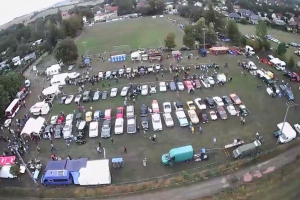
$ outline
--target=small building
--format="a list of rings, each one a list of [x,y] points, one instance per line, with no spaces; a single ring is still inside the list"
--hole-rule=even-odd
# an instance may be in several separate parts
[[[69,19],[71,16],[72,15],[69,15],[68,11],[61,11],[61,15],[63,20]]]
[[[241,17],[251,17],[249,16],[254,15],[254,13],[252,11],[244,9],[239,9],[238,13],[239,13]]]
[[[20,56],[17,56],[13,58],[12,61],[13,62],[15,66],[20,65],[21,65],[21,60]]]
[[[107,5],[104,6],[105,12],[108,13],[117,13],[118,9],[118,6],[112,6],[107,4]]]
[[[239,14],[235,13],[230,13],[228,16],[229,19],[236,20],[240,20],[241,18],[241,16]]]
[[[94,22],[101,22],[106,20],[107,16],[107,14],[105,13],[99,13],[101,14],[96,14],[94,17]]]
[[[251,15],[249,18],[249,22],[252,24],[258,24],[258,20],[261,18],[257,15]]]
[[[61,68],[59,64],[54,64],[56,65],[53,65],[47,68],[46,71],[46,75],[49,76],[59,74],[61,70]]]

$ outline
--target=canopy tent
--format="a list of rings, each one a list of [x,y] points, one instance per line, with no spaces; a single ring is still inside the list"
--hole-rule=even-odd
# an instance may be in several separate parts
[[[140,61],[141,59],[141,55],[139,51],[138,51],[131,53],[131,60],[134,61]]]
[[[16,157],[17,156],[1,156],[0,159],[0,166],[11,165],[15,163]]]
[[[54,85],[52,86],[51,86],[47,88],[45,88],[42,92],[42,94],[46,96],[49,95],[54,94],[56,95],[62,92],[60,91],[58,85]]]
[[[21,135],[30,136],[32,134],[38,135],[39,137],[40,132],[44,126],[45,122],[45,118],[41,117],[36,118],[38,119],[31,118],[27,121],[21,133]]]
[[[213,47],[208,50],[212,51],[227,51],[230,49],[227,47],[222,46],[220,47]]]
[[[79,158],[81,159],[67,160],[49,161],[46,166],[45,171],[50,170],[67,170],[71,172],[74,171],[78,171],[82,168],[85,168],[87,164],[88,159],[86,158]]]
[[[111,176],[109,166],[109,160],[107,159],[103,160],[99,160],[87,161],[87,164],[85,168],[81,168],[79,171],[80,177],[79,175],[78,181],[80,185],[98,185],[111,184]]]

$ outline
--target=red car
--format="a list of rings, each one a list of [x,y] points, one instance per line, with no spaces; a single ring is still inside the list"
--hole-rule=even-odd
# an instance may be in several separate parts
[[[184,84],[187,89],[194,89],[192,82],[190,80],[186,80],[185,82],[184,80]]]
[[[104,113],[104,119],[109,120],[111,119],[112,109],[110,108],[111,109],[106,109]]]
[[[159,113],[159,106],[157,100],[153,100],[152,103],[152,112],[155,113]]]
[[[116,118],[123,118],[124,114],[124,107],[118,107],[116,113]]]
[[[60,125],[61,124],[65,121],[65,119],[63,115],[59,116],[56,123]]]
[[[200,82],[197,78],[195,81],[194,79],[195,87],[196,88],[201,88],[202,87]]]
[[[238,95],[237,97],[237,95],[233,93],[234,94],[231,94],[229,95],[234,104],[237,104],[238,105],[242,103],[241,99],[240,99]]]

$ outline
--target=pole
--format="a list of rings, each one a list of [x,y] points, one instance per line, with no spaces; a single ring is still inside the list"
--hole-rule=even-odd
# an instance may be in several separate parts
[[[17,149],[14,149],[16,154],[18,157],[18,158],[22,163],[25,167],[25,169],[28,174],[35,184],[38,185],[38,183],[34,178],[32,174],[28,168],[26,163],[25,163],[23,159],[20,155]]]
[[[287,107],[283,122],[283,124],[280,130],[281,134],[282,134],[286,121],[289,110],[289,108],[293,106],[297,106],[298,105],[293,103],[295,102],[290,101],[288,102],[286,102]],[[279,138],[277,141],[277,145],[279,142]]]
[[[85,56],[87,56],[87,54],[86,43],[88,42],[84,41],[86,42],[82,42],[85,48]]]
[[[202,29],[204,33],[204,50],[205,49],[206,49],[205,45],[206,46],[205,42],[206,43],[205,33],[206,29],[204,28]]]

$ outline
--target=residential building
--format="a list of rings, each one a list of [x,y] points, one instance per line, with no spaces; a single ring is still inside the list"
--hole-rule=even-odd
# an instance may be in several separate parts
[[[113,7],[107,4],[107,5],[104,6],[105,12],[108,13],[115,13],[113,12],[117,13],[118,9],[118,6],[113,6]]]
[[[260,17],[257,15],[251,15],[249,18],[249,22],[252,24],[258,24],[258,20],[260,20]]]
[[[236,20],[240,20],[241,18],[241,16],[239,14],[235,13],[230,13],[228,16],[229,19]]]
[[[238,13],[239,13],[241,17],[251,17],[249,16],[254,15],[254,13],[252,11],[244,9],[239,9]]]
[[[69,15],[68,11],[61,11],[61,15],[63,20],[68,19],[72,16],[70,15]]]

